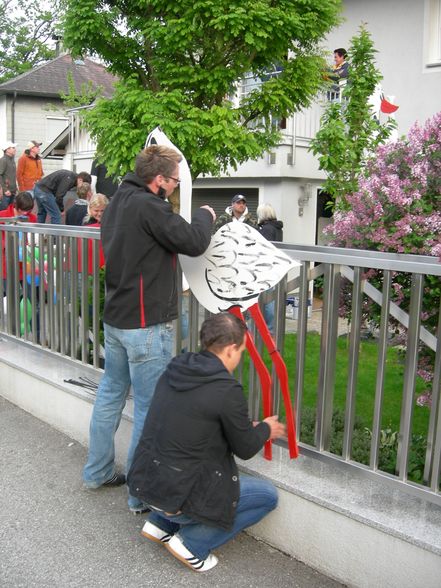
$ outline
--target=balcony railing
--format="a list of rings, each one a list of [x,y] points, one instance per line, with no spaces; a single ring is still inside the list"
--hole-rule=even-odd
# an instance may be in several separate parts
[[[356,468],[370,476],[380,476],[389,482],[441,505],[440,483],[441,463],[441,419],[440,396],[441,380],[440,307],[430,309],[438,324],[427,323],[424,296],[428,280],[441,286],[441,266],[435,258],[343,249],[282,244],[280,248],[291,257],[302,262],[301,270],[280,283],[274,292],[262,295],[262,305],[275,300],[275,339],[287,365],[296,413],[297,434],[302,451],[344,467]],[[99,230],[49,225],[9,224],[0,226],[4,254],[0,257],[0,277],[4,286],[3,303],[0,307],[0,333],[79,363],[101,368],[105,361],[100,320],[104,290],[103,273],[100,269]],[[180,297],[181,317],[176,322],[176,351],[197,349],[199,328],[206,313],[190,294]],[[260,390],[256,372],[245,358],[238,373],[248,393],[250,412],[254,419],[261,415]],[[417,407],[415,400],[424,383],[419,376],[419,359],[427,349],[432,356],[431,406]],[[397,275],[405,276],[410,290],[410,303],[405,310],[393,300],[393,283]],[[286,298],[295,298],[297,319],[287,318]],[[274,412],[283,413],[278,385],[273,385]],[[311,293],[320,291],[320,307],[309,316]],[[343,337],[340,328],[342,311],[350,320]],[[360,375],[368,362],[371,369],[367,384]],[[365,445],[368,436],[367,454],[360,457],[360,438]],[[260,351],[264,346],[254,328],[250,325]],[[373,338],[367,345],[362,339],[369,327]],[[397,331],[401,338],[400,352],[393,346]],[[361,430],[356,426],[362,412],[366,423]],[[317,359],[313,359],[313,341],[318,347]],[[368,312],[378,317],[374,328]],[[312,430],[308,432],[305,424],[312,420]],[[311,333],[311,323],[316,324],[317,333]],[[418,455],[421,462],[419,469],[414,466]],[[384,455],[389,459],[389,467],[384,467]],[[376,275],[375,284],[367,279]]]

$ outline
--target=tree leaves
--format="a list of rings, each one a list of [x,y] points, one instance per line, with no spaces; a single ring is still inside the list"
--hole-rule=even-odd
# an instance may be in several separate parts
[[[49,45],[56,30],[59,8],[57,0],[51,2],[51,10],[45,9],[44,4],[20,2],[16,0],[3,0],[0,10],[0,83],[12,78],[31,69],[35,66],[54,57],[56,51]]]
[[[286,117],[310,103],[321,86],[323,64],[319,41],[338,21],[339,0],[177,0],[171,3],[167,0],[66,0],[65,43],[76,54],[88,53],[99,56],[120,79],[121,83],[113,99],[98,102],[95,112],[86,113],[86,124],[97,142],[99,155],[112,173],[120,175],[132,167],[134,155],[143,145],[146,134],[159,124],[185,154],[195,177],[201,173],[219,174],[230,166],[235,167],[249,158],[256,158],[277,144],[278,134],[271,122],[272,118]],[[256,79],[256,86],[251,94],[242,93],[238,102],[232,100],[246,75]],[[129,134],[133,149],[125,149],[127,137],[120,137],[118,126]],[[281,64],[278,76],[268,76],[276,64]],[[109,141],[109,134],[120,138],[121,142]]]

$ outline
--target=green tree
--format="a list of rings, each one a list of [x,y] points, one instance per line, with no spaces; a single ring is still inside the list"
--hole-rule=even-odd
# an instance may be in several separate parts
[[[55,56],[55,50],[49,45],[55,32],[57,19],[59,15],[59,8],[58,1],[51,2],[50,9],[42,2],[20,2],[16,0],[2,0],[0,7],[0,83],[19,75],[48,60]]]
[[[375,49],[369,33],[364,26],[361,26],[358,34],[353,37],[348,52],[350,65],[348,82],[342,93],[341,101],[329,101],[321,120],[320,129],[311,143],[311,151],[319,157],[320,168],[328,175],[323,189],[332,197],[338,208],[347,209],[346,196],[356,192],[358,188],[358,180],[363,172],[367,160],[377,147],[386,141],[396,123],[391,119],[382,125],[374,115],[369,101],[382,77],[375,63]]]
[[[97,97],[101,95],[103,90],[102,86],[95,86],[91,80],[88,80],[87,83],[82,83],[78,88],[75,82],[72,72],[67,72],[67,77],[68,93],[60,92],[60,96],[63,101],[65,107],[70,108],[75,108],[83,106],[87,106],[93,103]]]
[[[148,131],[159,125],[187,156],[194,176],[203,173],[218,174],[230,164],[234,167],[250,158],[255,158],[278,143],[279,133],[272,120],[287,116],[308,105],[320,87],[324,63],[319,46],[320,39],[338,22],[340,0],[169,0],[66,0],[66,14],[64,24],[64,43],[75,54],[87,53],[99,56],[120,79],[112,99],[98,101],[95,108],[86,113],[85,123],[97,143],[98,154],[105,160],[110,173],[119,175],[131,168],[135,155],[143,145]],[[238,81],[248,76],[261,82],[237,102],[232,100],[238,89]]]

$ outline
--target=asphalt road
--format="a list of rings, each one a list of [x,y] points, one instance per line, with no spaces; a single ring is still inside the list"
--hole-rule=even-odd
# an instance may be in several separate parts
[[[216,568],[204,574],[198,574],[188,569],[175,559],[160,545],[148,541],[139,535],[144,519],[128,512],[125,487],[93,491],[82,489],[81,471],[86,455],[86,448],[0,397],[0,425],[1,435],[0,452],[1,474],[0,511],[0,587],[60,587],[105,588],[150,586],[163,588],[184,586],[201,587],[248,587],[337,588],[341,585],[261,542],[243,533],[233,541],[216,551],[220,561]]]

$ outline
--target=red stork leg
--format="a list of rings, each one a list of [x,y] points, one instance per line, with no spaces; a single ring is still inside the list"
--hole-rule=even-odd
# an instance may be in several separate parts
[[[249,308],[250,313],[254,320],[258,330],[269,353],[272,361],[275,367],[280,384],[285,407],[289,452],[291,458],[298,458],[299,451],[296,439],[295,419],[289,389],[287,367],[280,353],[277,349],[257,302]]]
[[[256,368],[261,385],[262,395],[262,401],[264,418],[268,417],[272,415],[272,400],[271,387],[272,381],[271,376],[262,358],[259,354],[251,334],[248,329],[246,332],[246,346],[252,360]],[[265,444],[264,449],[264,458],[268,460],[272,460],[272,441],[268,440]],[[239,306],[234,306],[229,309],[229,313],[233,314],[245,322],[245,319]]]

